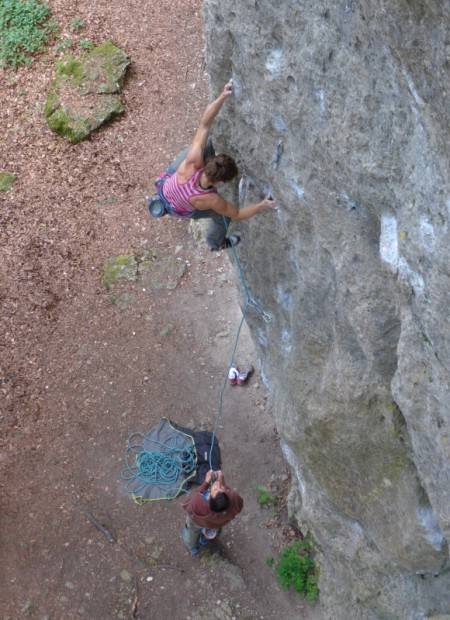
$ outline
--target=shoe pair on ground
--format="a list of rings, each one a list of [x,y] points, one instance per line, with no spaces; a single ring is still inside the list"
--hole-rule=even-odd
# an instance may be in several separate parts
[[[248,380],[254,371],[253,366],[240,370],[237,366],[233,366],[229,369],[228,378],[230,385],[244,385]]]

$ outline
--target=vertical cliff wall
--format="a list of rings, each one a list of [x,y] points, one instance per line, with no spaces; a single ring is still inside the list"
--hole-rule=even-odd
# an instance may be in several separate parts
[[[261,357],[264,378],[273,396],[276,419],[294,481],[290,503],[301,526],[310,530],[319,549],[321,598],[328,619],[419,619],[450,612],[450,570],[448,542],[450,535],[450,322],[450,166],[450,2],[437,0],[286,0],[276,3],[269,0],[205,0],[207,66],[215,93],[232,75],[236,97],[221,114],[214,137],[219,147],[237,156],[243,176],[237,196],[242,208],[269,187],[281,207],[239,226],[244,237],[239,250],[253,295],[265,313],[252,312],[248,320]]]

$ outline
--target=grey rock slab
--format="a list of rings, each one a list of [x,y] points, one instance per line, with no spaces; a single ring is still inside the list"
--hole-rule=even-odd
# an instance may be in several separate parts
[[[187,269],[186,263],[170,254],[155,257],[153,260],[140,263],[139,271],[143,286],[150,289],[175,289]]]
[[[240,223],[242,238],[238,253],[252,295],[262,312],[248,311],[248,322],[261,359],[261,379],[271,393],[276,424],[294,477],[288,509],[317,542],[320,570],[321,603],[326,617],[337,619],[409,620],[448,612],[450,584],[448,541],[450,525],[450,324],[448,311],[450,299],[450,91],[448,87],[448,43],[450,36],[450,4],[438,1],[318,2],[286,0],[282,3],[205,0],[206,60],[214,95],[232,76],[235,94],[222,110],[213,129],[216,149],[237,156],[242,177],[227,196],[244,208],[270,190],[280,207]]]

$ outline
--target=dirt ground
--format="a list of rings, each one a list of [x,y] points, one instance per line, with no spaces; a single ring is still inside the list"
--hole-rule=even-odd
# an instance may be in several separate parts
[[[0,167],[19,176],[12,190],[0,198],[1,241],[0,284],[1,435],[0,452],[1,515],[0,617],[7,620],[25,617],[50,620],[131,618],[167,620],[297,619],[319,617],[293,593],[281,591],[267,562],[294,535],[283,511],[279,520],[257,504],[255,485],[264,483],[283,496],[288,481],[264,388],[257,373],[247,387],[227,387],[219,433],[227,481],[244,496],[244,512],[224,530],[218,551],[193,560],[182,546],[180,531],[183,519],[180,499],[139,507],[130,500],[119,480],[129,433],[149,430],[164,415],[183,425],[210,430],[240,315],[232,270],[225,254],[213,254],[194,240],[185,223],[167,219],[152,222],[146,212],[144,197],[151,187],[150,181],[189,140],[208,95],[202,60],[201,9],[199,0],[144,2],[135,0],[49,2],[60,25],[73,40],[82,37],[98,42],[111,37],[133,59],[124,91],[126,115],[74,147],[50,132],[43,121],[42,110],[56,55],[55,47],[35,61],[32,67],[0,75],[2,98]],[[159,258],[174,256],[187,269],[175,289],[155,288],[140,280],[120,286],[113,295],[99,283],[106,258],[121,254],[138,254],[153,249]],[[237,359],[255,360],[250,337],[244,329]],[[112,543],[85,517],[88,510],[117,540]],[[77,16],[87,24],[79,35],[70,34],[68,24]]]

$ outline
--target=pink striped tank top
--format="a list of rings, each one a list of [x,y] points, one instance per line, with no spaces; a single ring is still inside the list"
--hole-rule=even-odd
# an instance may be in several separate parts
[[[185,183],[180,183],[177,179],[177,174],[176,172],[167,178],[163,186],[163,193],[173,208],[175,214],[181,217],[189,218],[195,210],[188,200],[192,197],[205,195],[211,193],[218,193],[214,187],[209,189],[202,189],[199,184],[199,180],[204,168],[197,170]]]

